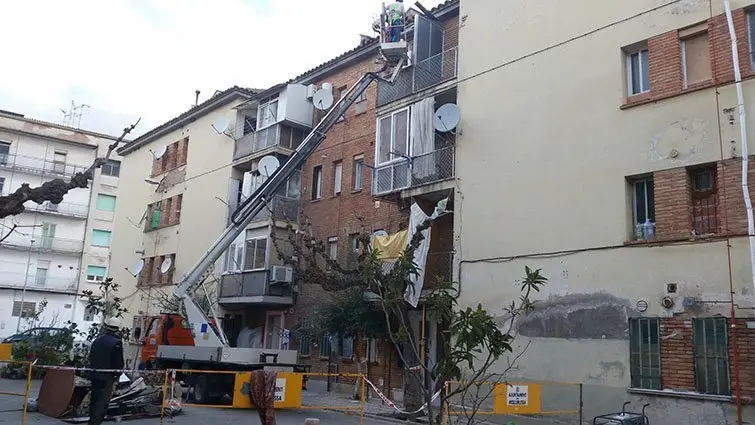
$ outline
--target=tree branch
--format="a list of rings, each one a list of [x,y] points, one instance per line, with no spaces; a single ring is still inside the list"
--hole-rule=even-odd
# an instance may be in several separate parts
[[[61,178],[55,179],[45,182],[40,186],[32,188],[28,183],[24,183],[14,192],[6,196],[0,196],[0,218],[21,214],[25,210],[24,203],[28,201],[34,202],[40,205],[47,201],[53,204],[59,204],[70,190],[78,188],[87,188],[89,180],[93,178],[94,171],[106,163],[112,153],[124,139],[136,126],[140,121],[140,117],[136,122],[125,128],[121,136],[108,146],[107,152],[105,156],[96,158],[92,164],[85,171],[74,174],[68,182]]]

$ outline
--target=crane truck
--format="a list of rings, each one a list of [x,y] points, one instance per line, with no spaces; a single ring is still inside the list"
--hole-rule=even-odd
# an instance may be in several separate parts
[[[214,264],[257,215],[305,162],[326,137],[327,133],[337,121],[359,98],[372,83],[379,80],[394,84],[407,60],[407,41],[388,42],[381,36],[379,60],[384,64],[381,70],[364,74],[330,109],[285,162],[268,177],[251,196],[240,204],[232,215],[230,222],[220,236],[182,279],[173,291],[173,296],[180,301],[186,314],[185,318],[180,315],[164,313],[151,318],[144,335],[138,367],[149,369],[189,369],[241,371],[260,369],[271,369],[281,371],[302,371],[302,365],[297,365],[297,352],[293,350],[274,350],[259,348],[231,347],[215,312],[211,309],[212,319],[191,299],[194,291],[204,286],[204,281],[210,274]],[[183,377],[192,389],[195,401],[201,403],[229,394],[233,389],[233,374],[193,373]]]

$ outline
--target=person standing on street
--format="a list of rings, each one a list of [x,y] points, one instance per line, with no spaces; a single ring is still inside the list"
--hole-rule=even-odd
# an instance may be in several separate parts
[[[103,331],[91,344],[89,356],[89,367],[96,370],[90,372],[91,387],[89,425],[100,425],[104,420],[112,394],[113,387],[121,372],[101,372],[96,369],[119,370],[124,369],[123,345],[119,334],[121,323],[119,318],[107,318],[103,324]]]

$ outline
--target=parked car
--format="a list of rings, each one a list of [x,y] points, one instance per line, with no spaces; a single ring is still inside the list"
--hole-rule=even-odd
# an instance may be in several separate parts
[[[28,342],[31,347],[39,344],[48,342],[53,338],[69,338],[73,339],[73,337],[70,333],[69,329],[65,328],[43,327],[36,327],[8,337],[3,340],[3,343],[13,343]]]

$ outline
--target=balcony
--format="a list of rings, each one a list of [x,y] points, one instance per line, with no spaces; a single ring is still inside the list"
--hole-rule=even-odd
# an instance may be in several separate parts
[[[75,294],[77,291],[77,279],[74,277],[60,277],[29,274],[19,273],[14,273],[4,273],[0,274],[0,287],[4,288],[23,289],[26,285],[26,289],[32,291],[40,291]]]
[[[295,199],[282,196],[274,196],[271,201],[268,202],[267,207],[260,211],[253,220],[253,222],[269,220],[271,217],[277,220],[296,222],[298,218],[299,210],[299,199]],[[233,204],[229,206],[228,223],[230,223],[231,217],[238,207],[238,204]]]
[[[424,285],[425,288],[431,288],[435,286],[438,281],[453,282],[453,252],[429,252],[427,256],[426,264],[425,268]]]
[[[57,161],[53,161],[43,158],[13,154],[0,154],[0,169],[8,169],[25,173],[47,176],[51,176],[55,178],[62,177],[70,177],[79,172],[85,171],[89,166],[73,164]]]
[[[224,305],[240,305],[247,304],[278,306],[289,306],[293,305],[293,292],[291,284],[287,283],[274,282],[270,282],[270,270],[258,270],[256,271],[247,271],[239,273],[231,273],[222,275],[219,298],[219,304]]]
[[[306,135],[306,131],[283,124],[276,124],[252,133],[248,133],[235,142],[234,155],[234,160],[240,159],[252,154],[263,151],[267,152],[275,147],[281,148],[287,152],[295,150],[303,140]]]
[[[377,90],[378,96],[377,103],[378,107],[388,104],[413,94],[418,93],[456,78],[458,69],[458,51],[455,47],[428,58],[402,70],[394,85],[382,81],[378,82]]]
[[[46,201],[43,205],[33,204],[32,206],[26,207],[26,211],[32,212],[33,211],[46,214],[50,214],[78,218],[87,218],[89,210],[89,205],[63,202],[59,204],[53,204]]]
[[[383,195],[409,188],[416,187],[428,184],[451,179],[455,176],[455,146],[451,145],[426,154],[414,156],[410,159],[403,159],[392,162],[386,165],[378,166],[374,169],[373,182],[373,195]]]
[[[32,237],[34,242],[30,243],[29,239],[23,238],[15,238],[11,237],[1,243],[0,247],[4,247],[21,251],[44,252],[59,253],[82,254],[84,246],[84,240],[59,238],[55,237],[46,237],[35,235]]]

